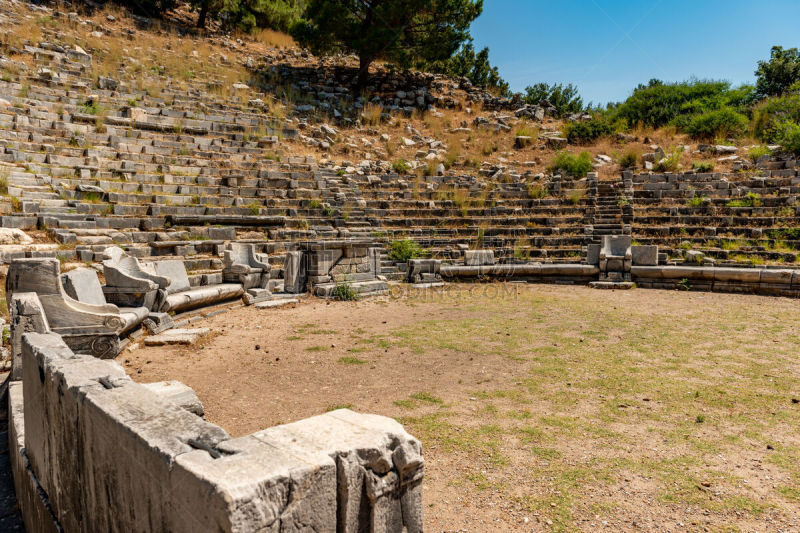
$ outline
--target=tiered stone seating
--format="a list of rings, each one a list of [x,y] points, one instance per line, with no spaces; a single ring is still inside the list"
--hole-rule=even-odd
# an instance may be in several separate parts
[[[471,177],[425,178],[418,180],[395,175],[343,174],[337,167],[318,168],[310,158],[291,157],[283,163],[272,159],[280,137],[296,135],[296,129],[250,108],[220,102],[199,83],[189,91],[172,89],[167,80],[160,80],[163,90],[158,98],[123,82],[116,91],[95,89],[87,67],[91,58],[70,59],[73,51],[45,44],[25,47],[39,70],[28,73],[23,82],[0,82],[0,96],[13,104],[0,112],[1,160],[16,166],[9,167],[9,196],[2,205],[5,226],[45,229],[62,247],[54,254],[96,262],[108,244],[119,244],[136,257],[218,255],[223,244],[252,229],[263,229],[271,244],[259,243],[259,252],[281,252],[296,240],[370,237],[385,241],[409,236],[439,257],[458,257],[465,247],[493,248],[500,262],[534,258],[556,261],[576,260],[584,243],[584,214],[582,208],[561,198],[531,199],[524,183],[496,183]]]
[[[588,244],[598,243],[603,235],[631,234],[638,244],[659,244],[663,262],[692,247],[720,260],[794,261],[797,236],[793,229],[798,178],[797,161],[762,161],[756,173],[712,174],[623,174],[621,182],[598,181],[595,175],[579,182],[552,176],[545,196],[532,189],[523,179],[500,177],[482,169],[477,176],[420,177],[370,173],[364,165],[344,169],[333,165],[318,166],[312,158],[299,156],[280,161],[275,152],[282,139],[299,134],[293,124],[268,115],[256,102],[244,104],[214,95],[213,83],[195,79],[182,89],[152,71],[140,74],[160,89],[157,95],[128,79],[99,83],[91,76],[91,56],[80,51],[41,41],[21,50],[31,61],[13,63],[21,79],[0,82],[0,97],[9,104],[0,108],[0,173],[6,178],[8,194],[0,199],[2,226],[46,230],[56,244],[35,254],[98,262],[108,244],[119,244],[135,257],[183,258],[191,276],[220,272],[223,246],[234,239],[254,244],[257,252],[271,254],[272,269],[282,269],[282,255],[300,241],[368,238],[381,243],[409,237],[444,261],[460,261],[466,248],[492,249],[499,264],[532,261],[581,262]],[[404,277],[384,253],[381,273],[399,279]],[[750,192],[761,196],[754,205],[729,203]],[[44,38],[57,43],[57,35],[45,30]]]
[[[759,162],[755,171],[721,174],[630,174],[634,187],[635,217],[632,230],[634,239],[643,244],[657,244],[671,257],[677,257],[689,249],[701,251],[707,256],[725,263],[794,263],[800,248],[800,233],[797,229],[797,194],[800,190],[800,169],[796,160],[775,158]]]

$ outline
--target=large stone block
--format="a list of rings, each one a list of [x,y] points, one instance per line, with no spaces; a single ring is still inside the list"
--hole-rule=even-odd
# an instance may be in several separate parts
[[[632,264],[638,266],[654,266],[658,265],[658,245],[631,245]]]
[[[30,466],[25,448],[24,437],[24,410],[23,387],[22,382],[11,382],[8,387],[9,439],[8,445],[9,455],[17,502],[25,526],[25,530],[29,533],[56,533],[62,531],[56,519],[52,514],[49,502]]]
[[[494,254],[492,250],[466,250],[464,253],[464,264],[467,266],[479,266],[494,265],[495,261],[494,258]]]
[[[342,409],[286,425],[270,428],[256,433],[252,436],[281,450],[288,450],[312,463],[323,462],[326,458],[335,459],[338,473],[338,500],[339,516],[338,531],[355,533],[362,531],[395,531],[422,532],[423,512],[421,493],[421,482],[424,470],[420,443],[392,419],[375,415],[365,415]]]

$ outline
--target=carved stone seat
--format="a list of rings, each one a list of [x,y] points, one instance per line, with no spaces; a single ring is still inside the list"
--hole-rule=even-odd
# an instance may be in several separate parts
[[[37,294],[52,331],[62,336],[69,347],[77,353],[90,354],[100,358],[113,358],[119,353],[119,334],[124,330],[126,323],[117,306],[105,303],[85,303],[70,296],[63,287],[58,260],[50,258],[38,258],[36,259],[16,259],[11,262],[7,275],[6,286],[7,300],[9,301],[14,293],[23,292],[32,292]]]
[[[243,285],[237,283],[229,283],[192,287],[184,264],[182,260],[154,261],[153,267],[157,275],[167,278],[170,282],[164,291],[165,295],[158,310],[162,312],[179,311],[201,306],[214,304],[239,297],[244,293]]]
[[[103,305],[107,303],[104,294],[103,289],[94,270],[86,268],[77,268],[61,275],[62,283],[67,294],[71,297],[83,303],[95,305]],[[150,312],[147,307],[119,307],[119,312],[125,323],[121,335],[140,325]]]
[[[108,248],[103,252],[106,258],[103,262],[103,268],[106,285],[103,289],[106,301],[127,307],[145,307],[149,309],[155,309],[160,307],[159,296],[159,289],[166,289],[170,282],[168,278],[149,272],[141,266],[137,258],[129,255],[119,247],[114,246]]]
[[[266,288],[268,284],[270,275],[270,266],[267,258],[262,254],[256,254],[254,244],[244,243],[229,243],[224,252],[224,259],[223,280],[227,282],[241,283],[245,290],[255,288]]]
[[[628,235],[608,235],[603,236],[602,243],[599,254],[599,259],[600,277],[601,281],[629,281],[632,262],[632,253],[631,248],[632,238]]]

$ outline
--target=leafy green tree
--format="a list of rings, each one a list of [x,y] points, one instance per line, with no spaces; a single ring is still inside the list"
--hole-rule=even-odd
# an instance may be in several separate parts
[[[555,114],[560,117],[570,114],[581,112],[584,108],[582,99],[579,95],[577,87],[571,84],[564,85],[558,84],[537,83],[536,85],[526,87],[523,97],[523,101],[528,104],[537,105],[544,99],[556,108]]]
[[[757,77],[756,88],[756,94],[758,98],[773,96],[780,96],[790,91],[792,86],[800,81],[800,53],[797,48],[784,49],[779,46],[773,46],[771,50],[770,59],[766,61],[759,61],[755,73]]]
[[[469,25],[482,11],[483,0],[309,0],[304,21],[295,25],[291,33],[300,44],[309,47],[315,54],[326,54],[344,51],[357,53],[360,61],[357,88],[362,89],[366,86],[370,66],[374,61],[384,59],[407,69],[418,61],[432,62],[445,60],[453,55],[467,38]]]

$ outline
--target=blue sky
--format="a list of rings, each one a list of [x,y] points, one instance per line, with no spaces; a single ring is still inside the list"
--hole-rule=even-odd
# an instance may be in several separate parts
[[[734,84],[753,83],[757,60],[768,58],[771,46],[800,47],[800,0],[545,0],[484,0],[483,14],[473,23],[471,31],[478,49],[489,45],[491,61],[516,92],[538,81],[572,83],[578,86],[586,104],[624,100],[636,85],[657,78],[667,81],[681,81],[692,77],[730,80]]]

